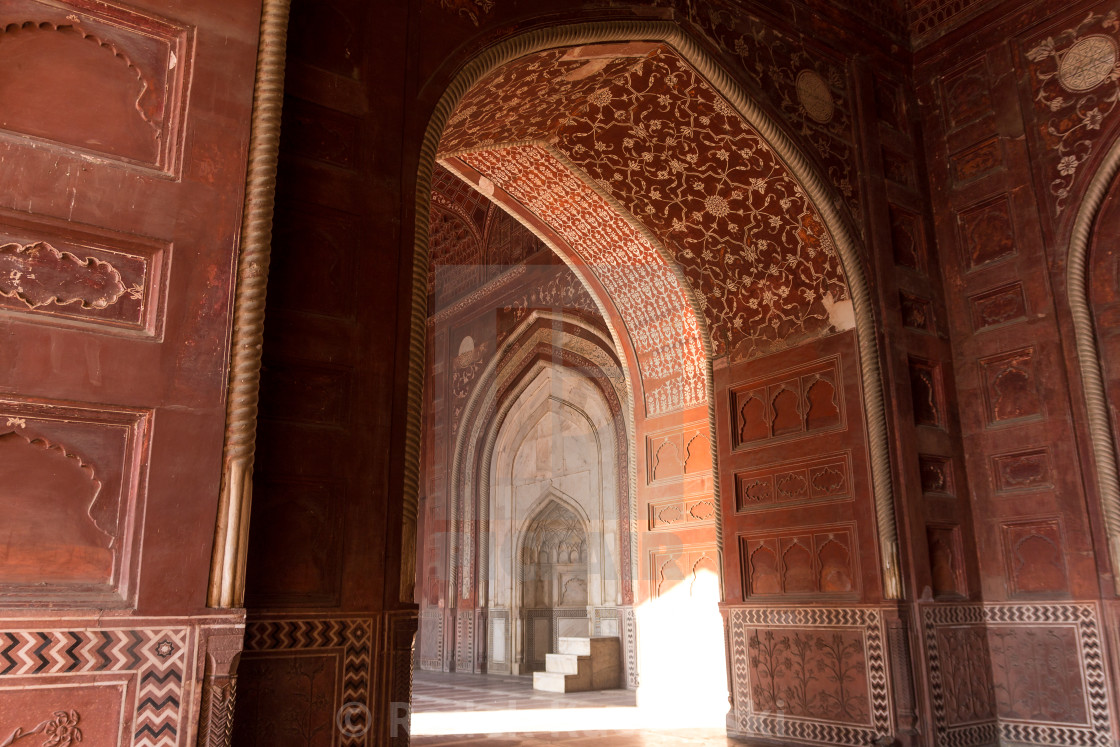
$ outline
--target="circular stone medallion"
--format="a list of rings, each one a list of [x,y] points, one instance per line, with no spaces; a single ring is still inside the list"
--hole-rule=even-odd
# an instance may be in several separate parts
[[[796,91],[800,104],[805,110],[809,117],[820,123],[827,123],[833,117],[835,106],[832,96],[824,79],[815,71],[806,69],[801,71],[796,78]]]
[[[1118,58],[1117,43],[1111,37],[1100,35],[1092,35],[1077,41],[1063,56],[1058,68],[1058,78],[1061,85],[1067,90],[1074,93],[1090,90],[1106,80],[1116,65]]]

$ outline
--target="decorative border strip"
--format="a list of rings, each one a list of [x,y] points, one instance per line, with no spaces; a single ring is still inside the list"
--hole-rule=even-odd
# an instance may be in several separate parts
[[[189,627],[140,628],[59,630],[0,630],[0,684],[7,678],[48,675],[74,675],[108,672],[133,673],[138,684],[135,696],[136,709],[133,717],[131,746],[136,747],[176,747],[183,724],[184,686],[193,640]]]
[[[367,618],[348,619],[258,620],[249,621],[246,626],[245,652],[321,649],[343,649],[342,703],[369,703],[374,620]],[[344,735],[341,744],[357,747],[366,743],[363,735]]]
[[[733,711],[735,722],[741,730],[759,736],[784,736],[800,740],[830,745],[865,745],[894,732],[889,690],[890,685],[884,644],[886,636],[882,612],[875,608],[835,607],[784,608],[780,607],[744,607],[730,609],[731,655],[733,687]],[[749,653],[746,630],[754,627],[851,628],[862,629],[865,643],[865,659],[869,684],[871,726],[865,727],[833,724],[794,716],[773,716],[750,713]]]
[[[922,615],[930,680],[930,690],[936,739],[938,747],[962,747],[993,742],[997,731],[1001,738],[1010,742],[1045,745],[1057,744],[1108,747],[1111,743],[1111,720],[1106,669],[1102,646],[1098,612],[1095,605],[1083,603],[1050,603],[1046,604],[1019,604],[935,606],[925,608]],[[1032,723],[996,718],[989,722],[950,727],[947,719],[940,647],[937,640],[937,628],[950,625],[1004,625],[1039,627],[1058,625],[1076,625],[1084,670],[1090,727]]]

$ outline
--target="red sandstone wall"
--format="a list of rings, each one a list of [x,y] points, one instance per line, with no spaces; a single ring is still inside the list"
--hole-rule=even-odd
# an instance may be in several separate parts
[[[59,3],[15,0],[0,5],[0,310],[0,503],[4,510],[0,574],[0,733],[29,732],[63,712],[54,739],[83,737],[86,744],[194,745],[204,671],[222,666],[240,645],[242,613],[204,608],[220,478],[232,279],[241,212],[260,4],[211,2]]]

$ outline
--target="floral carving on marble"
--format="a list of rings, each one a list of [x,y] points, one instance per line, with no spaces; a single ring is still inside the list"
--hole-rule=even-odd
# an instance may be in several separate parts
[[[1043,155],[1041,159],[1052,197],[1052,211],[1059,216],[1068,205],[1079,169],[1094,154],[1102,134],[1115,117],[1120,96],[1120,48],[1116,42],[1120,32],[1120,15],[1115,9],[1104,13],[1090,13],[1076,25],[1033,43],[1025,51],[1037,116],[1036,133],[1041,142]]]

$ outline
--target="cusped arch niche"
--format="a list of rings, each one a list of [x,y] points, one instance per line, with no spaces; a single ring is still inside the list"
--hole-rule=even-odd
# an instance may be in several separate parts
[[[760,321],[802,330],[806,335],[852,328],[853,315],[857,333],[885,596],[896,599],[902,593],[896,564],[897,544],[883,394],[870,293],[854,236],[834,194],[798,145],[750,99],[742,87],[681,29],[669,22],[608,22],[539,29],[498,43],[471,60],[453,80],[436,107],[423,142],[418,173],[414,269],[413,357],[410,372],[410,418],[407,431],[406,544],[415,533],[415,499],[420,431],[419,408],[422,392],[428,219],[432,170],[437,157],[477,184],[513,188],[552,170],[551,184],[590,205],[598,216],[609,210],[629,226],[633,246],[644,242],[645,255],[630,264],[643,268],[652,293],[683,297],[690,313],[678,316],[667,329],[664,318],[652,318],[652,326],[626,327],[632,338],[672,331],[678,344],[638,351],[643,403],[650,409],[649,387],[663,383],[665,373],[685,375],[678,404],[686,407],[698,365],[702,371],[704,392],[697,405],[707,401],[713,429],[711,362],[712,354],[759,355],[769,350]],[[656,206],[640,205],[611,191],[612,179],[585,152],[606,148],[591,130],[568,133],[579,148],[558,151],[549,140],[514,143],[452,143],[441,151],[441,140],[455,125],[456,110],[475,86],[504,65],[554,49],[553,62],[572,52],[582,63],[559,83],[577,89],[607,67],[579,47],[616,42],[615,58],[633,52],[658,57],[666,64],[680,64],[674,72],[719,93],[712,105],[719,115],[752,133],[752,155],[765,161],[785,191],[777,201],[796,205],[777,222],[778,243],[796,247],[798,261],[817,268],[823,282],[810,290],[812,301],[803,309],[783,311],[780,300],[743,297],[734,299],[742,308],[723,307],[714,313],[706,299],[728,296],[724,279],[703,270],[718,239],[739,206],[753,204],[756,191],[774,187],[766,179],[723,194],[713,190],[667,210],[660,225]],[[534,168],[500,174],[502,164],[532,164]],[[678,230],[688,234],[680,241],[664,241],[666,233]],[[678,406],[672,397],[653,400],[657,408]],[[737,322],[752,329],[742,338],[732,337]],[[408,567],[401,581],[411,590],[414,568]],[[580,189],[571,181],[579,168],[585,176]],[[608,105],[607,94],[601,94],[597,106]],[[755,312],[761,303],[767,312],[760,318]],[[754,263],[759,256],[734,259]]]
[[[1094,300],[1091,296],[1091,283],[1099,282],[1098,278],[1090,278],[1092,255],[1104,250],[1103,241],[1116,238],[1107,228],[1120,225],[1120,145],[1120,138],[1113,144],[1088,184],[1071,229],[1067,265],[1067,291],[1074,332],[1074,337],[1095,472],[1097,493],[1108,541],[1113,579],[1116,589],[1120,593],[1120,466],[1117,453],[1116,426],[1111,419],[1109,384],[1102,361],[1102,341],[1099,336],[1101,319],[1094,319]],[[1113,382],[1119,372],[1109,371]]]

